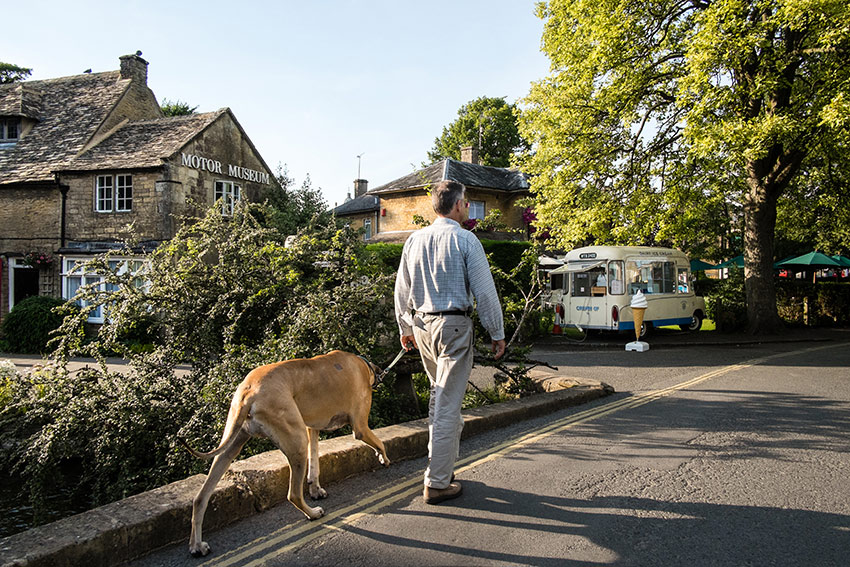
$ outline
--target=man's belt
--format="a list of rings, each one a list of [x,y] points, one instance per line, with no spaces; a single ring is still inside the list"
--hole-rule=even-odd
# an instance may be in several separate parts
[[[421,315],[442,316],[455,315],[466,316],[470,316],[470,311],[460,310],[446,310],[448,311],[428,312],[421,312],[417,311],[417,313]]]

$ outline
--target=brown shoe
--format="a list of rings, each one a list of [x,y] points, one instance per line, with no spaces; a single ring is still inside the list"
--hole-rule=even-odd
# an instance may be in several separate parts
[[[444,489],[438,489],[425,486],[423,498],[426,504],[434,505],[444,501],[456,498],[460,496],[462,492],[462,485],[458,482],[454,482]]]

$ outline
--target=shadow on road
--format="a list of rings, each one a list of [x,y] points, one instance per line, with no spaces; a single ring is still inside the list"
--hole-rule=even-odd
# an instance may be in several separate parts
[[[540,497],[533,493],[496,488],[472,481],[465,481],[465,493],[453,506],[442,509],[400,510],[392,514],[421,516],[425,522],[443,522],[454,534],[475,533],[481,525],[491,526],[489,533],[497,534],[487,545],[465,546],[463,536],[446,537],[439,544],[422,541],[415,536],[402,536],[376,532],[356,525],[341,529],[384,545],[372,547],[372,564],[423,564],[423,550],[439,551],[442,561],[449,557],[450,564],[461,564],[465,557],[475,564],[490,562],[539,566],[587,565],[586,560],[572,560],[565,556],[565,549],[577,546],[576,537],[591,543],[610,559],[601,563],[616,565],[846,565],[846,550],[850,548],[850,516],[809,511],[764,507],[664,501],[648,498],[606,496],[587,499]],[[517,553],[503,550],[507,541],[514,542],[523,537],[541,544],[536,549],[556,552],[557,556],[531,552]],[[445,543],[454,539],[459,543]]]

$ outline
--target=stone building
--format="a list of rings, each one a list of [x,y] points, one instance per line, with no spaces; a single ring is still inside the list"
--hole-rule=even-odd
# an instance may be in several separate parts
[[[464,148],[461,161],[445,159],[371,190],[367,190],[366,180],[355,180],[355,197],[332,210],[337,217],[348,220],[353,228],[364,228],[364,238],[374,242],[404,242],[409,235],[421,226],[415,223],[416,218],[431,222],[436,218],[428,192],[430,187],[443,180],[453,180],[463,183],[467,188],[466,198],[469,202],[469,219],[483,220],[492,210],[498,210],[502,213],[501,221],[516,234],[523,235],[528,228],[523,218],[525,207],[518,205],[519,200],[529,195],[529,185],[524,174],[517,170],[479,165],[476,148]]]
[[[201,214],[208,207],[220,201],[223,214],[229,214],[238,199],[259,200],[277,181],[230,109],[178,117],[165,118],[153,92],[147,86],[148,63],[137,54],[120,57],[120,70],[0,85],[0,124],[3,136],[0,140],[0,318],[26,296],[43,295],[71,298],[78,286],[98,281],[98,275],[81,273],[78,267],[95,253],[124,248],[124,242],[134,241],[133,256],[122,258],[122,265],[130,269],[141,264],[145,254],[175,235],[181,216]],[[102,314],[94,313],[91,321],[97,323]]]

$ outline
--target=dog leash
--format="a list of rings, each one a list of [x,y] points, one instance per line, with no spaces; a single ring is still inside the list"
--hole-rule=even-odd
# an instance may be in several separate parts
[[[396,365],[407,352],[407,350],[403,347],[390,364],[376,376],[375,385],[379,384],[383,379],[388,372]]]

